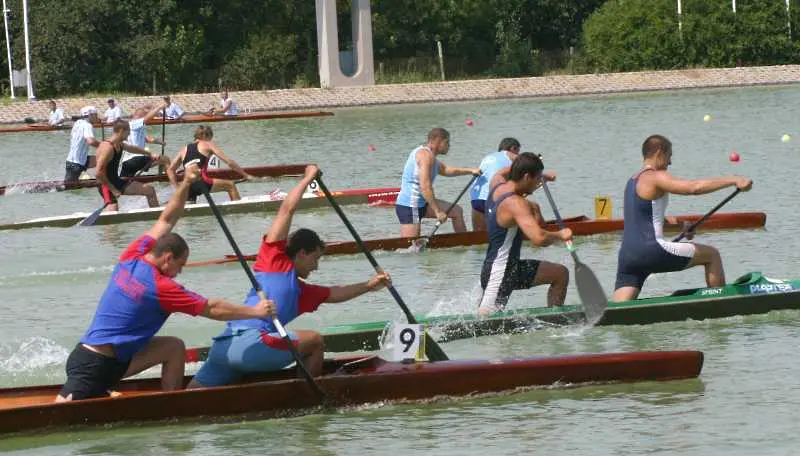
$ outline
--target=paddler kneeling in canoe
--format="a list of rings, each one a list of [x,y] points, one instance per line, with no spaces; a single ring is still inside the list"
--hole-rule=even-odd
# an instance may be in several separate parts
[[[637,298],[645,281],[650,274],[678,271],[700,265],[704,266],[707,287],[717,287],[725,285],[724,271],[719,251],[711,246],[686,242],[671,242],[663,239],[663,227],[669,194],[696,195],[711,193],[724,188],[734,186],[743,191],[750,190],[753,181],[745,177],[735,176],[690,180],[683,180],[668,173],[667,168],[671,164],[672,144],[665,136],[651,135],[642,144],[643,167],[627,181],[624,196],[624,223],[623,238],[619,253],[615,290],[612,300],[616,302],[632,300]]]
[[[202,125],[195,130],[194,136],[195,141],[186,145],[178,154],[167,169],[167,175],[172,186],[177,189],[177,172],[179,167],[193,160],[200,160],[201,179],[192,185],[188,198],[189,202],[195,203],[198,196],[203,195],[203,186],[211,193],[215,192],[226,191],[231,201],[235,201],[241,199],[240,195],[234,181],[208,177],[207,172],[209,161],[214,155],[247,180],[257,179],[249,174],[232,159],[227,156],[213,141],[213,131],[210,126]]]
[[[255,276],[267,297],[275,303],[277,318],[284,327],[301,314],[316,311],[321,304],[343,302],[382,288],[391,281],[387,273],[376,274],[369,281],[342,286],[324,287],[305,282],[316,268],[326,246],[315,231],[303,228],[289,233],[293,216],[305,190],[317,176],[319,171],[315,165],[309,165],[302,180],[288,193],[262,242],[253,268]],[[247,373],[279,370],[293,363],[293,356],[270,319],[264,317],[230,322],[222,334],[214,338],[207,360],[187,388],[219,386],[234,383]],[[287,331],[312,375],[318,375],[322,372],[324,349],[323,337],[317,332],[308,330]],[[258,302],[256,291],[251,288],[245,299],[245,305],[252,306]]]
[[[174,337],[155,336],[170,314],[176,312],[223,321],[239,319],[260,318],[274,315],[275,307],[271,301],[260,300],[249,306],[237,305],[218,298],[209,299],[186,289],[174,281],[188,260],[189,252],[187,244],[181,236],[171,232],[182,214],[191,183],[200,177],[196,165],[190,165],[186,172],[186,176],[152,228],[128,246],[122,254],[96,310],[92,323],[68,358],[66,366],[67,379],[55,402],[103,397],[122,379],[136,374],[162,363],[161,380],[163,390],[174,390],[183,387],[185,347],[181,339]]]
[[[486,202],[486,219],[488,230],[489,243],[480,278],[483,293],[477,313],[484,315],[504,309],[513,290],[527,289],[542,285],[549,285],[547,301],[548,306],[562,306],[565,301],[570,272],[563,265],[532,259],[520,259],[523,233],[535,246],[548,246],[559,240],[565,242],[572,240],[572,231],[566,228],[554,233],[543,229],[545,223],[538,204],[525,199],[539,187],[542,178],[551,179],[543,175],[543,163],[537,155],[527,152],[518,155],[513,161],[510,168],[504,168],[498,171],[490,183],[490,190]]]

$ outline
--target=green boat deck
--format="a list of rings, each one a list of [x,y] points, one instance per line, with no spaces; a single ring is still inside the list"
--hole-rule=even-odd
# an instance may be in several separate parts
[[[800,280],[783,280],[768,278],[757,271],[742,276],[732,283],[722,287],[686,289],[677,291],[671,295],[620,302],[609,302],[607,310],[596,325],[633,325],[675,321],[712,319],[741,315],[763,314],[775,310],[800,309]],[[542,326],[561,326],[587,323],[581,306],[568,305],[556,308],[540,307],[504,311],[484,316],[473,314],[451,315],[429,317],[417,316],[419,323],[430,327],[441,342],[492,334],[519,332]],[[328,327],[323,332],[327,352],[343,352],[380,349],[380,337],[389,322],[376,321]]]

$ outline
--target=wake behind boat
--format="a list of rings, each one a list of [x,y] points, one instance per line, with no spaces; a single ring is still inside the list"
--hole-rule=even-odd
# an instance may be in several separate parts
[[[327,406],[347,406],[391,400],[419,400],[442,396],[464,396],[513,390],[519,388],[550,385],[571,386],[590,382],[595,383],[678,380],[698,377],[702,369],[704,353],[696,351],[660,351],[530,357],[525,358],[404,363],[390,362],[374,356],[363,358],[346,358],[326,361],[323,374],[316,380],[328,398]],[[3,434],[40,429],[45,427],[144,421],[252,414],[269,417],[310,409],[320,405],[304,380],[296,377],[295,368],[255,376],[237,384],[219,387],[163,392],[158,379],[127,380],[119,383],[117,396],[58,403],[52,402],[60,389],[60,385],[0,389],[0,430]]]
[[[718,213],[711,216],[701,226],[702,230],[761,228],[766,224],[766,214],[762,212],[736,212],[734,213]],[[622,219],[591,219],[584,215],[563,219],[567,226],[577,236],[587,236],[621,231],[625,225]],[[481,245],[487,244],[487,235],[485,231],[440,234],[431,237],[425,247],[435,249]],[[392,251],[409,249],[418,239],[397,237],[369,240],[364,241],[366,247],[373,251],[377,250]],[[348,241],[326,243],[325,255],[355,254],[359,253],[359,247],[356,242]],[[234,255],[227,255],[223,258],[186,263],[190,267],[223,264],[238,261]],[[700,219],[702,215],[680,215],[676,217],[679,221],[693,223]],[[557,231],[559,226],[553,221],[549,221],[544,228],[550,231]],[[676,225],[666,225],[665,232],[677,232],[680,228]],[[255,261],[255,255],[247,255],[246,260]]]
[[[13,191],[17,193],[43,193],[57,191],[73,190],[98,187],[99,185],[96,179],[87,179],[74,182],[54,181],[24,182],[0,186],[0,195],[4,195]],[[244,169],[247,173],[257,177],[270,177],[293,176],[301,175],[307,164],[289,164],[285,165],[272,165],[245,167]],[[242,177],[232,169],[222,169],[208,168],[208,177],[232,180]],[[169,177],[165,174],[160,175],[142,175],[131,178],[136,181],[145,183],[154,182],[167,182]],[[179,178],[182,179],[183,174],[179,173]]]
[[[339,204],[351,205],[356,204],[368,204],[377,206],[389,204],[393,205],[399,191],[399,188],[374,188],[337,191],[334,195]],[[285,195],[274,192],[270,194],[246,197],[240,200],[222,202],[217,204],[221,212],[225,214],[231,214],[261,211],[277,211]],[[94,225],[106,225],[138,221],[157,220],[165,207],[136,209],[125,211],[113,211],[103,212],[97,219]],[[21,222],[0,225],[0,230],[8,230],[47,227],[68,227],[73,226],[90,215],[89,211],[61,216],[39,218]],[[321,207],[328,205],[325,197],[310,193],[306,193],[298,207],[305,209]],[[184,210],[183,217],[201,216],[212,215],[212,210],[206,202],[192,205],[188,205]]]

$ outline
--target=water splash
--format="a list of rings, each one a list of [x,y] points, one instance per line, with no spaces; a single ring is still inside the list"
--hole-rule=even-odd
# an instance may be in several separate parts
[[[36,336],[23,340],[18,346],[10,347],[8,344],[0,345],[0,371],[11,373],[24,373],[42,369],[58,365],[64,365],[69,354],[68,350],[54,341],[40,336]]]

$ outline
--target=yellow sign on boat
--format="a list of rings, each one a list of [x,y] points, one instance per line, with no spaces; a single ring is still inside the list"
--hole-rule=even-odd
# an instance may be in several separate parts
[[[612,204],[610,196],[595,196],[595,219],[611,219],[612,211]]]

